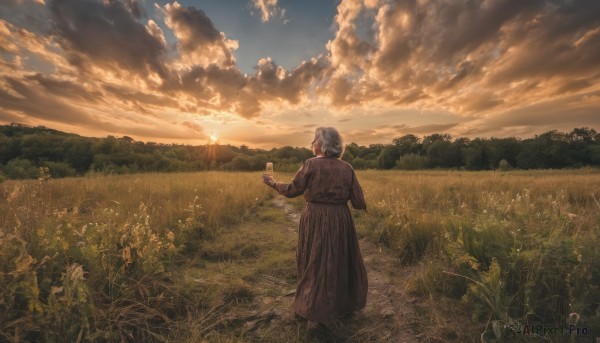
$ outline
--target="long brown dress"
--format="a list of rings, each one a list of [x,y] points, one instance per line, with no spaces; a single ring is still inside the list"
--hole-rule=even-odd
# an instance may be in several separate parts
[[[293,308],[294,312],[305,319],[317,322],[329,323],[339,315],[364,308],[366,301],[368,285],[366,269],[360,252],[354,223],[347,203],[349,199],[354,209],[366,209],[363,191],[350,164],[336,158],[326,157],[316,157],[307,160],[294,177],[291,184],[277,183],[271,186],[285,197],[294,197],[304,194],[306,202],[301,215],[299,229],[299,237],[296,256],[297,266],[297,286]]]

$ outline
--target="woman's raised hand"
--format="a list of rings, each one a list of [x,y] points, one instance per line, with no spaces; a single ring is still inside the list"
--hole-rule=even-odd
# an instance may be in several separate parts
[[[272,186],[277,182],[271,176],[265,173],[263,175],[262,173],[263,182],[266,184],[270,186]]]

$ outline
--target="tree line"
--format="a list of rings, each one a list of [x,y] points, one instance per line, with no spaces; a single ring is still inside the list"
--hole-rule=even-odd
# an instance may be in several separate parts
[[[37,178],[46,174],[56,177],[78,176],[93,173],[117,174],[143,172],[165,172],[215,170],[255,171],[263,170],[267,161],[274,162],[277,171],[295,171],[301,162],[313,156],[309,149],[288,146],[267,150],[250,148],[244,145],[240,146],[209,144],[197,146],[136,141],[128,136],[121,137],[91,138],[63,132],[41,126],[33,127],[15,123],[0,126],[0,181],[5,178],[18,179]],[[600,165],[600,135],[594,128],[574,128],[571,132],[550,131],[527,139],[514,138],[453,138],[447,134],[436,134],[420,137],[410,134],[396,138],[389,144],[373,144],[364,146],[353,143],[347,145],[342,159],[352,164],[355,169],[394,169],[415,170],[436,168],[469,170],[573,168]]]

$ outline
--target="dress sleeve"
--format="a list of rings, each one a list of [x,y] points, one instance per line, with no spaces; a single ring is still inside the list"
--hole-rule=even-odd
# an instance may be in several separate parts
[[[311,174],[310,170],[309,161],[307,160],[298,171],[294,177],[291,183],[283,183],[277,182],[271,185],[272,188],[285,197],[292,198],[303,194],[307,186],[310,179]]]
[[[353,208],[360,210],[366,210],[366,204],[362,188],[359,183],[354,170],[352,172],[352,184],[350,192],[350,200]]]

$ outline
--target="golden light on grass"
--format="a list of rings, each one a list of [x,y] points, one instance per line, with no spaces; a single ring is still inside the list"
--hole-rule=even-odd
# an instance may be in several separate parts
[[[294,228],[284,212],[267,200],[275,193],[260,182],[260,172],[208,172],[118,175],[23,181],[11,180],[0,183],[0,259],[9,267],[5,275],[25,281],[18,283],[7,277],[0,281],[6,299],[15,299],[0,314],[10,319],[0,333],[16,341],[13,337],[56,338],[66,318],[87,338],[94,334],[83,325],[94,322],[99,331],[123,341],[133,332],[146,342],[157,335],[174,337],[173,341],[199,341],[198,337],[235,337],[249,334],[239,326],[215,331],[222,315],[242,312],[271,293],[282,289],[265,287],[261,281],[266,274],[293,285],[295,278],[295,236],[285,233],[282,227]],[[598,274],[600,231],[600,173],[594,169],[570,170],[494,172],[428,171],[411,172],[358,170],[370,213],[354,212],[359,237],[386,245],[393,253],[393,260],[411,293],[426,306],[415,327],[429,330],[425,334],[436,337],[448,331],[451,323],[429,318],[449,318],[450,311],[469,322],[469,330],[452,331],[459,342],[483,334],[496,335],[486,328],[491,319],[507,325],[511,319],[520,323],[529,309],[549,325],[561,325],[570,313],[580,314],[585,323],[596,330],[597,312],[588,310],[597,293],[593,283]],[[274,324],[256,331],[253,335],[272,335],[266,341],[294,341],[297,337],[296,325]],[[304,200],[300,197],[289,200],[301,210]],[[280,180],[291,180],[293,173],[279,173]],[[119,289],[118,299],[103,290]],[[115,324],[111,316],[116,312],[124,319]],[[215,154],[220,145],[212,144],[207,150]],[[380,319],[369,314],[366,318],[371,324]],[[201,310],[191,315],[186,310],[193,307]],[[51,324],[38,325],[39,317]],[[139,330],[150,319],[153,324]]]

